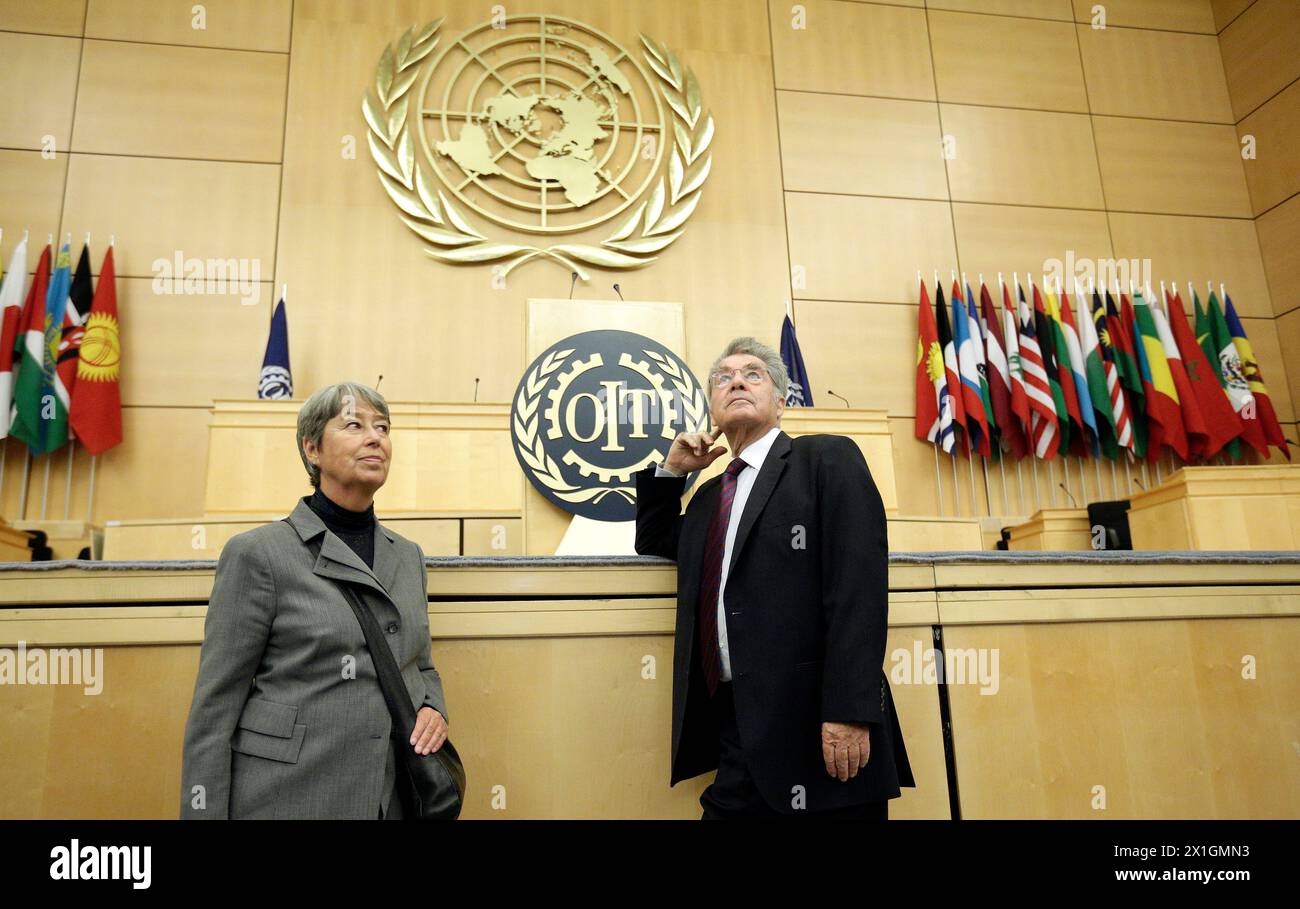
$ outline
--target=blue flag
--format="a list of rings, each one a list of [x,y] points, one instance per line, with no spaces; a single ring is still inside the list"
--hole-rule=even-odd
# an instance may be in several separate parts
[[[293,394],[293,386],[290,368],[286,313],[284,300],[282,298],[277,304],[271,323],[271,327],[259,380],[258,391],[258,399],[270,399],[291,398]]]
[[[788,373],[790,382],[785,402],[787,406],[814,406],[805,366],[790,317],[786,316],[783,322],[780,347],[781,356]]]

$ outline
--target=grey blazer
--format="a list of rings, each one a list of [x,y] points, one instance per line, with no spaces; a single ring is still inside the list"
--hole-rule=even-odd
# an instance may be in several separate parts
[[[301,500],[286,522],[277,521],[234,536],[222,550],[209,603],[194,695],[184,738],[181,801],[181,818],[307,818],[374,819],[392,794],[394,781],[390,718],[360,626],[335,579],[357,582],[361,596],[386,632],[415,709],[428,705],[447,716],[440,676],[432,664],[427,608],[427,580],[421,547],[381,525],[376,526],[373,571]],[[319,539],[319,557],[312,556],[307,542]]]

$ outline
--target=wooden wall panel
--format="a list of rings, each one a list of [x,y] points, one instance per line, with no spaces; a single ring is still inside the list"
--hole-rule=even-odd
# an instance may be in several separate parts
[[[155,294],[150,279],[130,278],[117,280],[123,362],[121,392],[123,404],[207,408],[215,398],[255,397],[274,299],[270,281],[257,285],[258,300],[246,306],[238,296],[207,294],[177,296]]]
[[[1211,0],[1211,5],[1216,31],[1220,32],[1227,26],[1239,15],[1251,6],[1256,0]]]
[[[1300,308],[1279,317],[1275,320],[1279,347],[1293,357],[1295,351],[1300,350]],[[1292,402],[1300,401],[1300,368],[1287,370],[1286,379]],[[1272,379],[1266,372],[1265,379],[1271,393],[1275,391],[1278,380]],[[1291,439],[1297,438],[1292,434]]]
[[[1064,111],[1086,112],[1088,101],[1078,55],[1070,52],[1074,39],[1072,25],[1037,19],[1023,19],[932,10],[928,16],[938,95],[940,101]]]
[[[62,156],[68,150],[77,85],[77,74],[82,42],[78,39],[43,35],[0,32],[0,58],[5,64],[0,70],[0,94],[7,100],[0,107],[0,147],[39,150],[47,147],[46,135],[53,138],[53,150]]]
[[[57,35],[78,36],[82,34],[87,0],[43,0],[36,2],[29,0],[0,0],[0,29],[7,31]]]
[[[39,152],[0,149],[0,226],[5,232],[0,252],[3,256],[3,267],[7,269],[12,251],[25,229],[29,231],[27,271],[34,273],[38,257],[49,235],[58,232],[64,185],[69,158],[66,154],[59,154],[53,159],[44,158]]]
[[[266,162],[279,162],[283,137],[287,58],[279,54],[87,40],[81,69],[73,149],[90,152]]]
[[[1122,26],[1134,28],[1163,29],[1215,35],[1216,28],[1209,0],[1107,0],[1099,5],[1105,6],[1106,26]],[[1098,0],[1073,0],[1076,21],[1088,23],[1093,19],[1092,8],[1098,4]]]
[[[1300,119],[1300,79],[1237,124],[1238,136],[1255,136],[1257,157],[1243,161],[1253,211],[1257,216],[1300,191]]]
[[[777,91],[784,187],[789,190],[937,199],[946,199],[948,190],[941,149],[937,106],[933,103],[784,91]]]
[[[1294,196],[1287,201],[1258,217],[1256,224],[1263,267],[1267,275],[1274,314],[1279,316],[1300,306],[1300,196]]]
[[[1220,38],[1222,61],[1228,86],[1231,94],[1235,119],[1241,120],[1300,76],[1300,56],[1294,50],[1300,43],[1300,18],[1297,14],[1293,0],[1257,0],[1222,31]]]
[[[917,298],[916,270],[926,273],[937,267],[944,273],[956,264],[950,209],[948,203],[800,193],[788,193],[788,207],[791,269],[803,269],[804,287],[794,286],[792,293],[799,298],[914,303]]]
[[[778,0],[770,0],[771,38],[777,88],[924,100],[935,100],[935,94],[925,11],[884,5],[845,3],[834,0],[810,0],[800,5],[806,9],[806,28],[792,28],[791,4]],[[870,41],[871,53],[862,52],[865,43]]]
[[[939,9],[1010,16],[1040,18],[1067,21],[1072,19],[1070,0],[927,0],[926,6],[933,11]]]
[[[1088,97],[1092,113],[1139,117],[1162,118],[1221,123],[1235,123],[1222,67],[1214,65],[1218,53],[1218,39],[1214,36],[1122,28],[1093,29],[1079,24],[1077,31],[1087,82]]]
[[[955,139],[954,155],[947,163],[953,200],[1080,208],[1103,208],[1103,203],[1091,128],[1086,115],[1000,109],[940,104],[943,132]]]
[[[1110,207],[1121,210],[1234,217],[1252,216],[1234,128],[1229,126],[1093,116],[1098,155],[1106,197]]]
[[[280,167],[273,165],[155,159],[73,154],[70,161],[63,213],[64,229],[79,235],[88,229],[97,238],[117,237],[116,266],[119,277],[155,277],[154,262],[160,258],[172,263],[178,251],[186,258],[248,259],[257,261],[260,280],[268,280],[274,271],[277,192]]]
[[[814,382],[814,401],[823,408],[841,403],[825,393],[827,387],[848,400],[853,408],[887,409],[891,416],[915,414],[914,391],[910,384],[899,382],[896,377],[915,373],[915,338],[917,330],[917,307],[913,305],[798,300],[795,305],[800,346],[810,370],[817,364],[809,379]]]
[[[288,52],[293,0],[203,0],[203,19],[197,19],[191,3],[158,3],[154,0],[89,0],[85,28],[86,37],[166,44],[202,46],[263,51]]]
[[[953,212],[961,270],[966,272],[977,292],[978,276],[982,271],[996,302],[1000,302],[1000,291],[994,286],[1000,270],[1014,298],[1013,272],[1019,272],[1023,287],[1026,274],[1033,274],[1036,282],[1049,265],[1048,260],[1058,260],[1062,269],[1068,268],[1067,257],[1073,252],[1074,261],[1108,259],[1113,255],[1105,213],[1077,210],[954,203]]]
[[[1152,286],[1158,291],[1160,281],[1178,282],[1185,301],[1189,301],[1186,284],[1190,280],[1204,299],[1206,281],[1225,284],[1242,318],[1272,316],[1273,308],[1253,222],[1249,220],[1138,214],[1111,212],[1109,218],[1116,259],[1150,259]]]

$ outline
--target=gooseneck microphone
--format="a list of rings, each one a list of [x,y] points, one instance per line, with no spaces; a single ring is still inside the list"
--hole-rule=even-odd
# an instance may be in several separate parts
[[[828,389],[827,394],[836,398],[844,402],[847,408],[852,408],[848,400],[840,395],[839,395]]]
[[[573,298],[574,287],[576,286],[576,282],[578,279],[578,273],[575,271],[571,273],[571,284],[569,296],[569,300]]]
[[[613,288],[618,295],[621,301],[625,301],[621,292],[619,283],[613,283]]]
[[[475,403],[477,400],[477,396],[480,378],[479,377],[475,377],[474,395],[473,400]]]

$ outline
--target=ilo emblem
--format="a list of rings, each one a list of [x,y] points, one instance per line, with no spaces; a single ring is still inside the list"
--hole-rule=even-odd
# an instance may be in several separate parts
[[[707,395],[681,358],[658,342],[628,331],[600,330],[577,334],[552,345],[525,370],[512,402],[511,425],[513,447],[523,470],[540,493],[568,512],[601,521],[635,520],[635,472],[664,460],[677,433],[707,431],[709,418]]]

